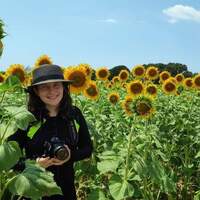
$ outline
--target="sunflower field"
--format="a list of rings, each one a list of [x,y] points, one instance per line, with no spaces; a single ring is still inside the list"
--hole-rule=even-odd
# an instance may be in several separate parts
[[[160,72],[154,65],[147,68],[141,65],[134,66],[131,71],[123,70],[109,81],[109,71],[107,67],[93,68],[88,64],[80,64],[76,66],[62,66],[65,78],[74,81],[70,88],[73,104],[81,109],[87,121],[94,145],[94,151],[91,158],[75,164],[77,196],[79,200],[184,200],[200,200],[200,77],[200,73],[187,79],[181,73],[173,77],[166,71]],[[17,128],[26,129],[29,123],[34,120],[32,115],[26,110],[27,96],[24,89],[31,83],[31,71],[40,65],[54,63],[49,56],[43,55],[37,59],[33,68],[26,69],[22,64],[14,64],[8,67],[5,73],[0,74],[0,158],[0,200],[6,199],[6,194],[12,195],[16,194],[38,199],[44,195],[47,190],[52,192],[49,195],[61,192],[53,181],[52,175],[41,168],[34,161],[28,160],[24,171],[17,173],[10,169],[18,162],[21,153],[16,143],[7,142],[7,138],[15,132]],[[31,185],[31,189],[25,185],[24,181]],[[95,79],[91,77],[95,73]]]

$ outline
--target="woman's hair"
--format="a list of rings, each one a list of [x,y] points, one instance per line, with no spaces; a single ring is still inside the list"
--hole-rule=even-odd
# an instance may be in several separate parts
[[[43,119],[48,117],[49,115],[49,111],[46,109],[45,104],[36,94],[34,90],[34,88],[35,87],[37,91],[37,86],[32,87],[29,91],[28,108],[28,110],[35,116],[37,120],[39,120],[43,121]],[[63,93],[63,97],[60,103],[59,108],[58,115],[65,117],[69,116],[71,111],[72,105],[72,100],[69,91],[69,86],[67,83],[63,83],[63,87],[64,89]]]

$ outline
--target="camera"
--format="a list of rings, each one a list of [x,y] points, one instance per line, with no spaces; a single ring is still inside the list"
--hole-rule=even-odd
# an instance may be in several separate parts
[[[64,160],[68,158],[69,158],[70,154],[69,150],[65,147],[65,145],[64,141],[61,140],[57,137],[53,137],[49,140],[51,141],[45,141],[44,144],[44,154],[45,156],[49,156],[51,158],[55,157],[56,158],[60,160]]]

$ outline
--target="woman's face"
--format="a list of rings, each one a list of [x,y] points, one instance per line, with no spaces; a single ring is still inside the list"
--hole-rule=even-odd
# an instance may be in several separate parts
[[[59,104],[63,97],[63,86],[62,82],[54,82],[50,83],[45,83],[37,86],[37,89],[35,91],[36,93],[45,104],[47,108],[53,107],[58,108]]]

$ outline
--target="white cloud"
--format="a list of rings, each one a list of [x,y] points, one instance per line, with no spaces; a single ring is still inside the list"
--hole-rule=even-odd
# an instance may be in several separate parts
[[[110,18],[109,19],[99,20],[99,21],[107,23],[113,23],[113,24],[117,23],[117,20]]]
[[[200,10],[196,10],[195,8],[188,6],[180,5],[176,5],[174,6],[163,10],[163,13],[169,17],[169,20],[167,20],[171,23],[175,23],[182,20],[188,20],[198,22],[200,22]]]

